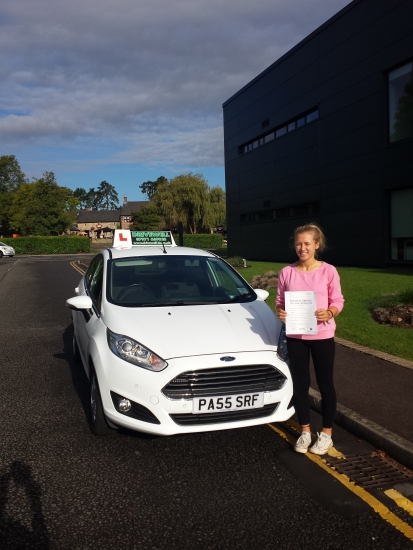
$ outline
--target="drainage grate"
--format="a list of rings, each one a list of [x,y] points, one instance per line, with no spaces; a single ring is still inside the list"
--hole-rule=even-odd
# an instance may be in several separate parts
[[[413,472],[396,463],[388,457],[384,457],[375,451],[362,455],[355,454],[353,455],[346,455],[346,458],[337,458],[326,455],[324,457],[328,465],[334,468],[340,473],[346,475],[350,480],[356,484],[366,488],[371,488],[380,487],[413,478]]]

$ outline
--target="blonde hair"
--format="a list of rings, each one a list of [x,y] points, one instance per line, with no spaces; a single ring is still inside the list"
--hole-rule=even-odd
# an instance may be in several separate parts
[[[297,236],[304,233],[312,233],[314,240],[319,246],[316,251],[315,258],[318,252],[323,252],[327,247],[326,237],[320,227],[315,223],[311,222],[311,223],[300,226],[294,229],[294,233],[292,239],[293,244],[295,247],[295,241]]]

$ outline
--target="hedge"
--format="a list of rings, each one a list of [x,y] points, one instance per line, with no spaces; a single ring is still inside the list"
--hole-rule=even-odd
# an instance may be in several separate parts
[[[37,237],[4,238],[0,240],[15,249],[16,255],[33,254],[69,254],[86,253],[90,252],[90,241],[88,237],[74,236],[65,236]]]
[[[222,248],[222,242],[223,238],[221,234],[183,234],[183,246],[188,247],[206,249]],[[176,244],[179,244],[179,234],[173,234]]]

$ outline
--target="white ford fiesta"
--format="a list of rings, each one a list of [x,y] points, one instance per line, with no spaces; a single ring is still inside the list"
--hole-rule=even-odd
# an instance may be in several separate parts
[[[91,428],[94,435],[104,435],[114,428],[122,427],[154,434],[167,435],[244,427],[288,419],[293,415],[292,398],[292,383],[288,365],[277,357],[277,343],[281,325],[274,313],[266,304],[267,290],[253,290],[234,269],[216,255],[199,249],[177,247],[169,232],[143,233],[118,230],[115,234],[114,245],[94,258],[76,290],[77,296],[66,301],[72,310],[74,330],[73,347],[75,358],[82,361],[90,382]]]

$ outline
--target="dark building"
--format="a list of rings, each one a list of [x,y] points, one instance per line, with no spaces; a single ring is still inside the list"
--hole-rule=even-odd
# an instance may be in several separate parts
[[[288,252],[288,240],[294,227],[312,221],[318,222],[325,231],[331,248],[322,257],[338,265],[381,266],[394,264],[413,265],[413,2],[409,0],[355,0],[347,6],[224,103],[225,158],[229,254],[253,259],[287,261],[295,256]]]

